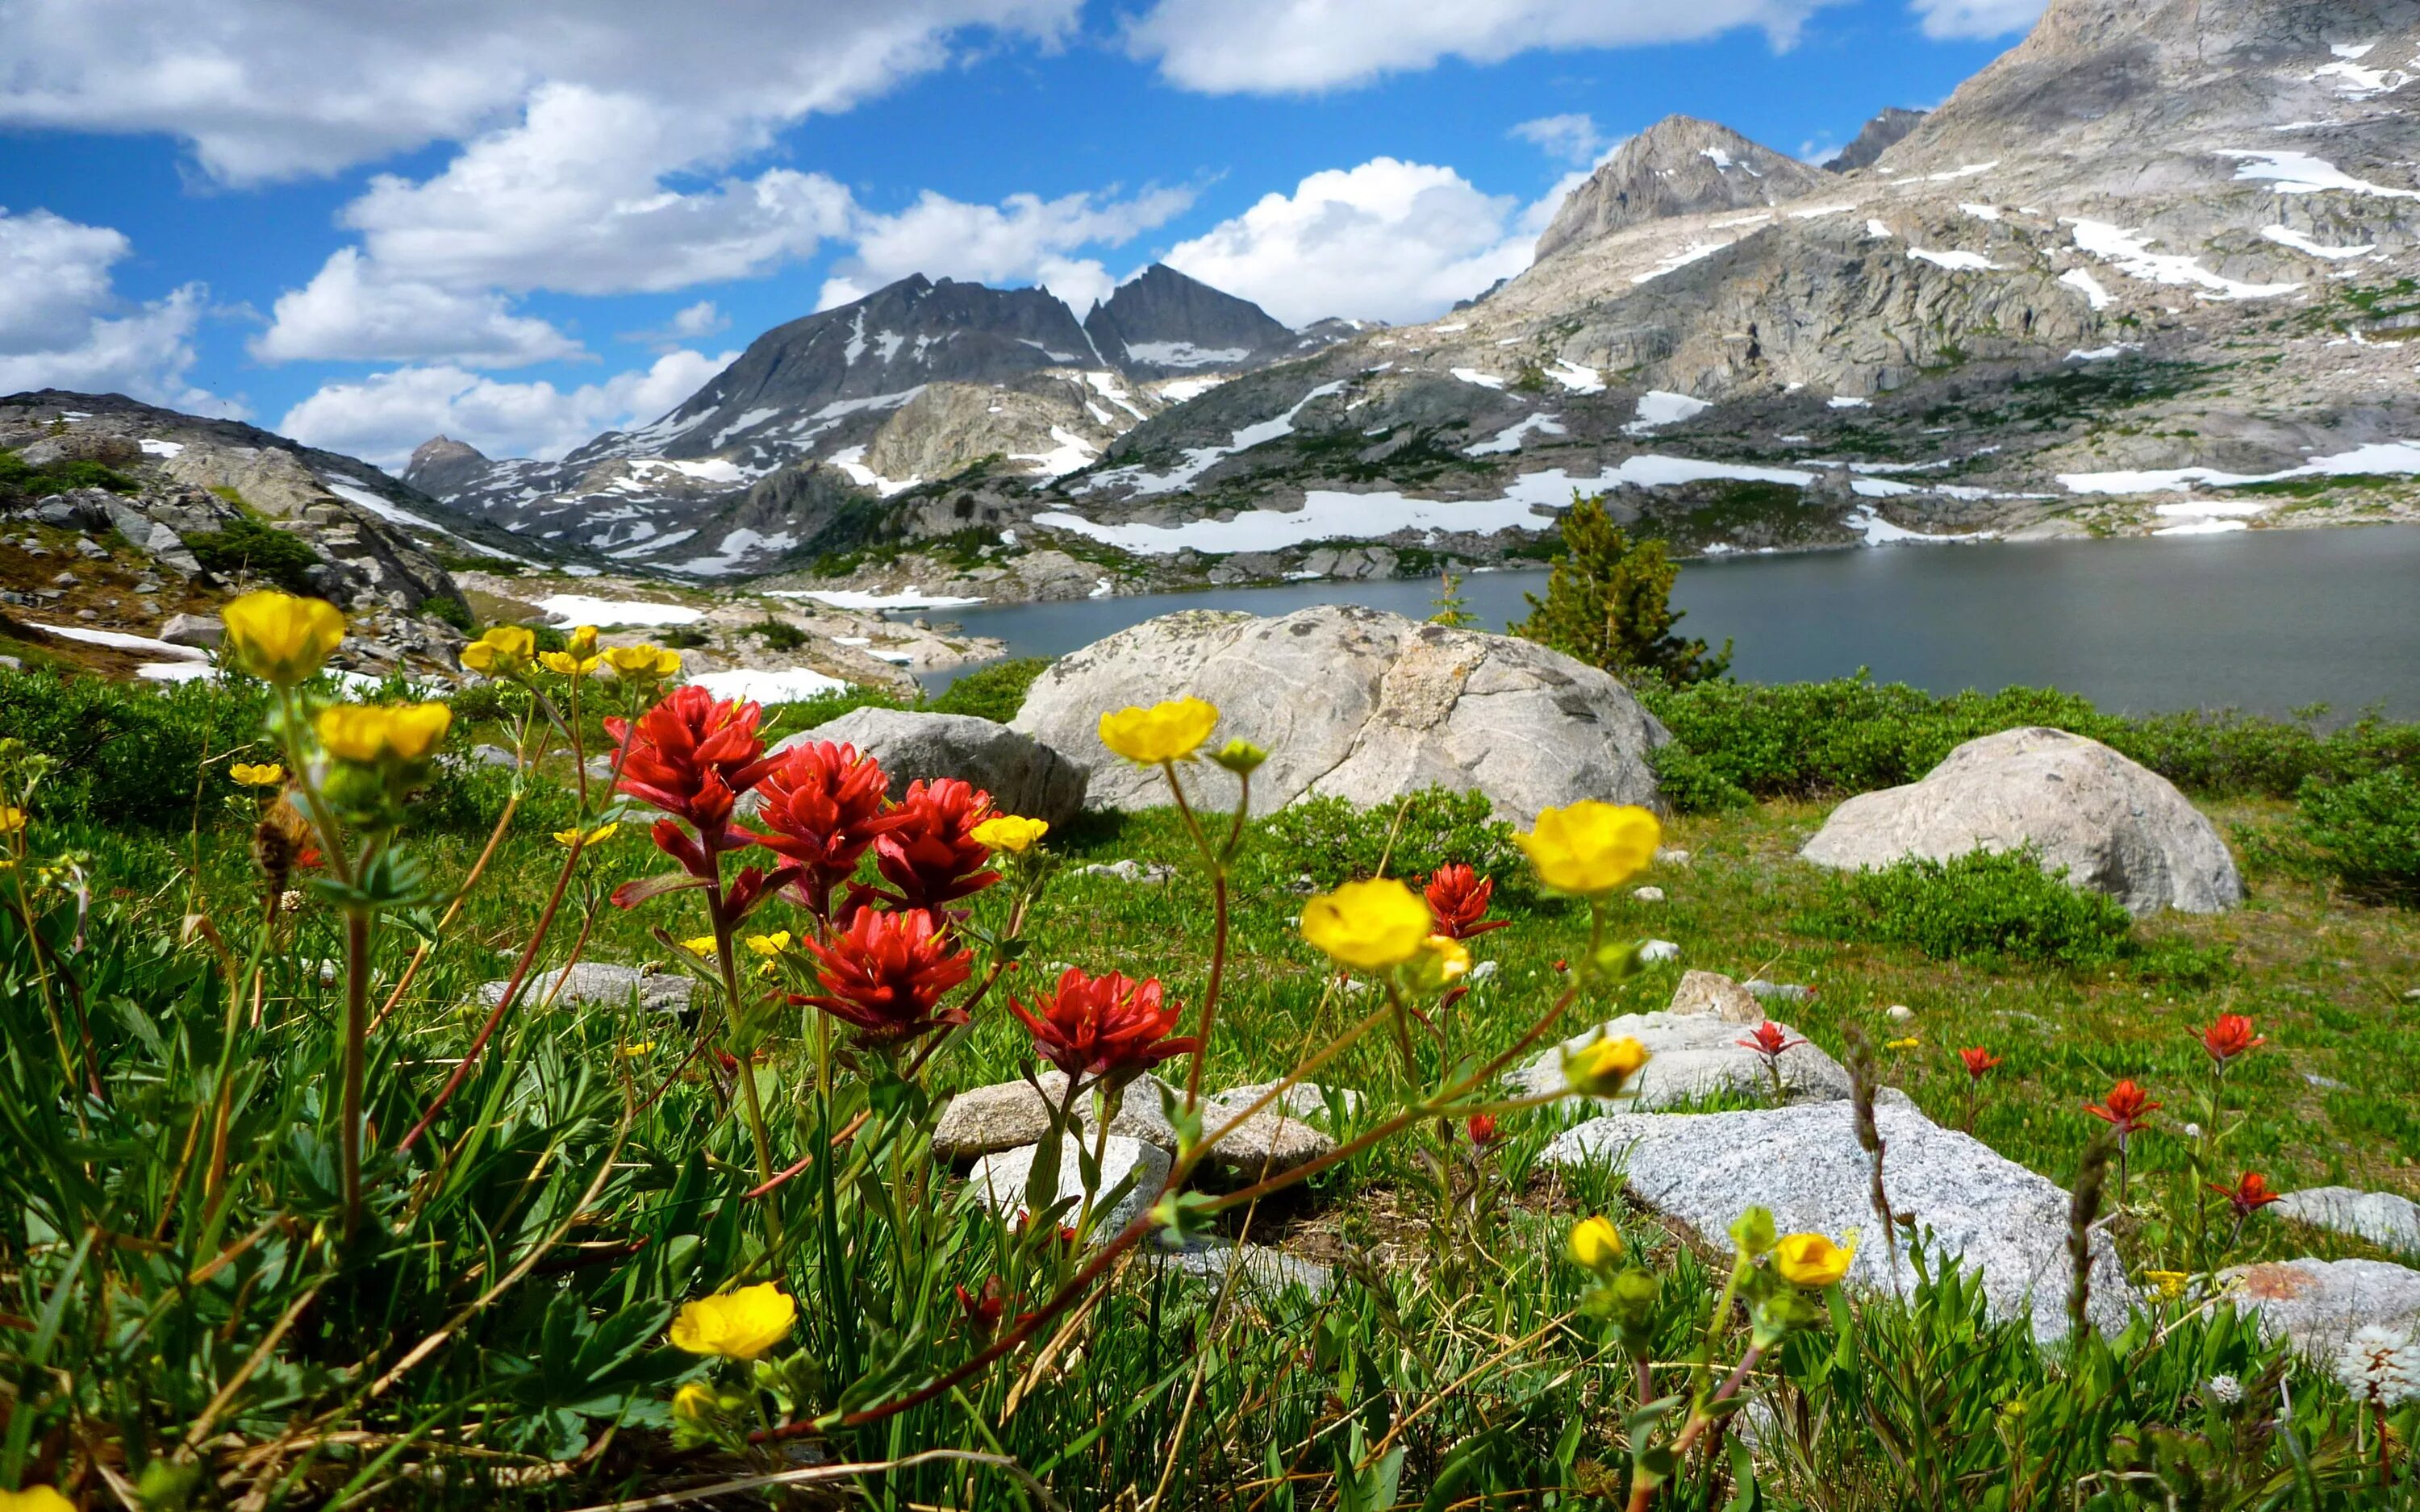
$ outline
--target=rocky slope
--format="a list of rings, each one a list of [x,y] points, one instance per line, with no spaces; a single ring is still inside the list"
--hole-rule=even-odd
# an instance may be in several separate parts
[[[110,636],[155,639],[179,615],[206,616],[235,592],[270,583],[327,597],[347,609],[355,630],[334,665],[371,673],[448,668],[469,612],[442,559],[512,562],[482,539],[499,534],[354,458],[318,450],[240,423],[184,415],[118,396],[42,391],[0,397],[0,531],[12,549],[0,552],[0,603],[15,627],[66,649],[143,650],[108,641]],[[263,545],[265,527],[301,548]]]
[[[1884,152],[1902,139],[1925,119],[1925,112],[1889,106],[1867,123],[1846,147],[1823,164],[1826,168],[1838,174],[1872,166]]]
[[[1673,115],[1625,142],[1601,168],[1570,193],[1536,245],[1541,261],[1567,249],[1648,221],[1715,211],[1761,208],[1792,201],[1823,187],[1822,175],[1719,124]]]
[[[604,434],[556,463],[489,459],[458,440],[438,437],[415,452],[404,479],[574,559],[714,577],[759,569],[829,534],[847,511],[983,465],[1003,476],[1040,481],[1088,466],[1123,431],[1229,375],[1317,349],[1354,333],[1339,321],[1296,333],[1256,307],[1156,266],[1097,303],[1085,322],[1049,293],[909,277],[853,303],[794,321],[759,335],[732,365],[665,416],[640,430]]]

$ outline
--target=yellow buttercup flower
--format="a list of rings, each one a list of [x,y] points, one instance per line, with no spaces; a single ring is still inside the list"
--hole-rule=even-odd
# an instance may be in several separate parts
[[[718,1399],[713,1390],[702,1383],[692,1382],[678,1388],[672,1403],[674,1416],[694,1423],[711,1419],[719,1411]]]
[[[2191,1273],[2169,1271],[2145,1271],[2143,1278],[2156,1287],[2162,1299],[2165,1301],[2174,1301],[2182,1298]]]
[[[651,1040],[625,1046],[620,1053],[626,1058],[635,1058],[644,1057],[653,1052],[657,1047],[657,1041]]]
[[[1567,1254],[1574,1262],[1584,1269],[1600,1273],[1609,1271],[1622,1259],[1625,1248],[1618,1228],[1610,1219],[1603,1215],[1595,1215],[1584,1220],[1575,1226],[1567,1238]]]
[[[12,835],[23,831],[26,826],[26,816],[23,809],[13,806],[0,805],[0,835]]]
[[[580,625],[573,628],[566,638],[566,650],[572,656],[584,659],[596,657],[597,651],[598,627],[593,625]]]
[[[973,840],[992,850],[1014,855],[1025,854],[1040,841],[1051,827],[1046,821],[1011,815],[1001,815],[976,825],[970,833]]]
[[[646,683],[662,681],[677,675],[682,666],[679,653],[649,645],[609,648],[603,654],[603,659],[618,680]]]
[[[1420,951],[1435,926],[1425,901],[1399,879],[1382,878],[1347,884],[1331,893],[1313,898],[1305,908],[1299,925],[1306,939],[1340,964],[1367,970],[1381,970],[1408,961]]]
[[[599,666],[601,658],[593,655],[582,657],[567,652],[548,651],[539,654],[537,659],[547,670],[566,676],[577,678],[586,677]]]
[[[1568,1088],[1580,1095],[1606,1098],[1618,1095],[1626,1082],[1647,1064],[1652,1056],[1637,1038],[1624,1037],[1617,1039],[1601,1039],[1562,1054],[1562,1068]]]
[[[392,764],[411,766],[429,759],[449,729],[453,711],[441,702],[396,705],[343,704],[321,710],[315,726],[321,746],[336,760],[359,765]]]
[[[1472,964],[1469,952],[1462,943],[1447,935],[1431,933],[1406,965],[1404,973],[1405,984],[1417,992],[1432,992],[1443,989],[1466,976]]]
[[[1885,1048],[1895,1051],[1905,1051],[1920,1047],[1921,1041],[1919,1037],[1909,1036],[1885,1041]]]
[[[465,646],[458,658],[466,669],[489,676],[511,677],[526,671],[535,655],[535,636],[530,628],[517,625],[491,626],[477,640]]]
[[[765,957],[776,957],[788,950],[793,943],[793,937],[787,930],[747,936],[743,944],[754,954]]]
[[[1842,1247],[1821,1233],[1804,1232],[1782,1236],[1773,1251],[1775,1268],[1784,1279],[1801,1288],[1819,1288],[1838,1284],[1847,1273],[1856,1250],[1854,1242]]]
[[[1100,716],[1098,729],[1101,741],[1111,752],[1143,765],[1190,759],[1210,735],[1219,717],[1217,707],[1199,699],[1189,697],[1147,707],[1131,707]]]
[[[591,846],[596,846],[613,839],[621,826],[617,822],[608,822],[585,832],[584,837],[582,830],[576,827],[555,832],[552,838],[566,848],[576,843]]]
[[[752,1361],[765,1355],[783,1341],[796,1323],[796,1300],[780,1290],[777,1283],[768,1282],[684,1304],[671,1326],[670,1340],[676,1348],[694,1354],[712,1354],[735,1361]]]
[[[1514,837],[1528,856],[1540,880],[1552,889],[1579,896],[1597,896],[1610,891],[1648,867],[1661,840],[1660,825],[1653,814],[1641,808],[1583,800],[1565,808],[1542,810],[1532,830]]]
[[[0,1512],[75,1512],[74,1504],[54,1488],[47,1485],[36,1485],[15,1491],[0,1489]]]
[[[236,763],[229,767],[229,775],[232,780],[241,786],[271,788],[283,786],[286,775],[283,766],[277,763],[256,764]]]
[[[298,686],[314,675],[343,642],[347,624],[341,611],[324,600],[266,590],[242,594],[222,609],[226,645],[240,667],[253,675],[284,688]]]
[[[718,952],[719,943],[714,935],[709,934],[695,937],[680,942],[682,948],[700,957],[712,957]]]

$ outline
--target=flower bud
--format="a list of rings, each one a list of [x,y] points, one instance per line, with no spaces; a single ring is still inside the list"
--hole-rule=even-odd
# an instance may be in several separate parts
[[[1567,1254],[1574,1263],[1584,1269],[1603,1274],[1611,1272],[1622,1259],[1624,1253],[1623,1242],[1616,1226],[1606,1216],[1596,1214],[1574,1226],[1567,1239]]]
[[[1209,757],[1215,764],[1240,777],[1249,775],[1268,759],[1269,754],[1264,748],[1237,736]]]
[[[1625,1083],[1647,1064],[1652,1055],[1636,1038],[1624,1037],[1620,1039],[1592,1041],[1577,1049],[1562,1052],[1562,1071],[1568,1088],[1577,1095],[1604,1098],[1620,1096]]]

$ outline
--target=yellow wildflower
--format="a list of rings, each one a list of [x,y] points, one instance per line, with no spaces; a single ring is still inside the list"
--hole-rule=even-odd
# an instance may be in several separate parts
[[[569,677],[583,678],[595,671],[601,662],[597,655],[582,657],[566,652],[547,651],[539,654],[537,660],[549,671]]]
[[[47,1485],[34,1485],[20,1490],[0,1489],[0,1512],[75,1512],[74,1504],[54,1488]]]
[[[502,625],[489,628],[477,640],[465,646],[458,658],[466,669],[489,676],[512,677],[527,670],[535,654],[535,636],[530,628],[518,625]]]
[[[1618,1095],[1626,1082],[1649,1062],[1652,1055],[1637,1038],[1625,1037],[1615,1039],[1601,1039],[1562,1054],[1562,1070],[1569,1089],[1583,1096],[1608,1098]]]
[[[700,957],[712,957],[718,952],[718,941],[714,935],[709,934],[695,937],[680,942],[682,948]]]
[[[1299,926],[1307,940],[1342,964],[1377,971],[1408,961],[1420,951],[1435,927],[1427,903],[1404,883],[1391,877],[1346,884],[1334,892],[1312,899],[1305,907]]]
[[[566,848],[578,843],[587,846],[596,846],[611,840],[617,834],[620,826],[617,822],[607,822],[584,833],[577,826],[554,833],[552,838]]]
[[[1579,896],[1598,896],[1612,890],[1648,867],[1662,838],[1656,816],[1642,808],[1583,800],[1565,808],[1542,810],[1531,832],[1515,835],[1541,881],[1555,890]]]
[[[1783,1236],[1774,1248],[1774,1267],[1784,1279],[1801,1288],[1819,1288],[1838,1284],[1848,1272],[1855,1251],[1854,1242],[1843,1247],[1821,1233],[1804,1232]]]
[[[285,781],[284,766],[276,763],[256,764],[236,763],[229,767],[229,775],[232,780],[242,786],[270,788],[282,787]]]
[[[1885,1041],[1885,1048],[1893,1051],[1902,1051],[1911,1050],[1920,1047],[1921,1041],[1919,1037],[1910,1036]]]
[[[315,726],[322,747],[338,761],[363,765],[391,763],[407,765],[420,763],[432,756],[450,725],[453,711],[441,702],[396,705],[343,704],[321,710]]]
[[[649,683],[663,681],[677,675],[682,666],[679,653],[651,645],[642,645],[610,648],[603,653],[603,658],[617,679],[629,682]]]
[[[580,625],[573,628],[566,638],[566,648],[568,654],[577,658],[592,658],[597,655],[597,627],[594,625]]]
[[[757,955],[769,958],[781,955],[791,948],[793,937],[787,930],[747,936],[744,942],[748,949]]]
[[[231,600],[222,610],[226,644],[238,665],[249,673],[282,687],[294,687],[313,676],[342,643],[347,626],[343,614],[332,603],[265,589]]]
[[[692,1382],[678,1388],[672,1404],[672,1412],[675,1417],[693,1423],[700,1423],[713,1418],[719,1411],[718,1397],[712,1389],[700,1382]]]
[[[737,1361],[754,1361],[781,1343],[794,1326],[798,1309],[794,1299],[781,1291],[777,1283],[768,1282],[684,1304],[671,1326],[670,1340],[676,1348],[694,1354],[712,1354]]]
[[[1584,1219],[1571,1229],[1567,1242],[1567,1254],[1574,1262],[1584,1269],[1602,1273],[1612,1269],[1624,1256],[1624,1245],[1618,1228],[1610,1219],[1602,1214]]]
[[[27,820],[24,812],[20,807],[0,805],[0,835],[12,835],[23,831],[26,826]]]
[[[652,1053],[657,1047],[657,1041],[650,1040],[624,1046],[620,1054],[626,1058],[638,1058]]]
[[[1447,935],[1432,933],[1424,941],[1405,969],[1405,984],[1418,992],[1435,992],[1449,986],[1466,976],[1471,965],[1471,955],[1462,943]]]
[[[1199,699],[1189,697],[1147,707],[1131,707],[1100,716],[1098,729],[1101,741],[1111,752],[1143,765],[1192,759],[1197,749],[1208,738],[1219,717],[1217,707]]]
[[[1001,815],[985,821],[974,826],[970,833],[973,840],[992,850],[1014,855],[1023,855],[1038,843],[1051,827],[1046,821],[1011,815]]]
[[[2144,1280],[2155,1286],[2163,1301],[2176,1301],[2182,1297],[2190,1273],[2171,1271],[2146,1271],[2143,1274]]]

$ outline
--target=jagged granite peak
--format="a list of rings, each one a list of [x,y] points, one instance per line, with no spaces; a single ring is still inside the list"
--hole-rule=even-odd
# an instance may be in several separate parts
[[[1140,274],[1116,288],[1108,301],[1095,302],[1083,326],[1102,359],[1136,377],[1178,376],[1188,372],[1227,370],[1249,363],[1263,353],[1290,346],[1296,333],[1252,302],[1223,292],[1156,262]]]
[[[1729,209],[1770,206],[1796,199],[1820,188],[1825,181],[1821,173],[1716,123],[1677,115],[1663,119],[1622,145],[1607,162],[1568,196],[1536,246],[1539,260],[1645,221]]]
[[[403,471],[402,479],[407,485],[436,497],[442,497],[485,475],[493,466],[492,460],[469,444],[440,434],[415,449]]]
[[[1850,144],[1822,166],[1834,172],[1845,173],[1873,165],[1884,152],[1904,138],[1924,120],[1927,112],[1898,107],[1887,107],[1868,122]]]

